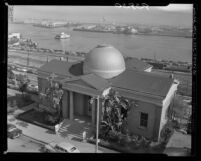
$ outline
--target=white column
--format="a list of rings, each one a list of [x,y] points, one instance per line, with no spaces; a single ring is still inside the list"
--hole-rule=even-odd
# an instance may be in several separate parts
[[[72,120],[74,116],[74,109],[73,105],[74,107],[73,96],[73,92],[71,91],[69,92],[70,96],[70,112],[69,110],[70,114],[70,117],[69,115],[70,119],[71,120]]]
[[[95,105],[96,101],[94,99],[94,102],[92,104],[92,126],[95,126],[95,121],[96,115],[95,110],[96,112],[95,107],[96,109],[96,103]]]
[[[68,99],[67,101],[68,97],[68,93],[69,92],[65,91],[64,92],[62,103],[62,110],[63,118],[68,118]]]

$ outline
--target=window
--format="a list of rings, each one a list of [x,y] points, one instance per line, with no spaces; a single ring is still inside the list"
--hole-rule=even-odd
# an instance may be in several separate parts
[[[148,114],[146,113],[141,112],[140,117],[140,127],[142,127],[147,128],[148,122]]]

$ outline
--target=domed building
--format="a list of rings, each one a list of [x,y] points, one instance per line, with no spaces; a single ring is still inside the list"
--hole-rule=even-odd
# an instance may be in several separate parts
[[[124,72],[126,68],[124,58],[120,52],[112,46],[110,45],[102,44],[104,45],[99,45],[93,49],[87,54],[85,59],[84,64],[83,71],[84,69],[84,74],[93,73],[103,78],[108,79],[112,78],[119,75],[120,73]]]
[[[85,58],[83,61],[71,62],[53,60],[47,63],[38,69],[38,85],[40,94],[44,94],[48,86],[47,78],[53,75],[53,81],[61,84],[64,92],[62,99],[62,118],[68,120],[73,120],[81,117],[90,119],[91,127],[95,127],[97,109],[99,109],[99,118],[101,119],[103,107],[102,106],[102,98],[112,89],[118,92],[122,96],[129,100],[137,102],[137,109],[134,105],[128,115],[128,124],[129,132],[141,135],[154,140],[158,140],[160,137],[160,132],[167,120],[166,116],[168,109],[171,109],[172,105],[172,100],[177,89],[178,83],[171,77],[158,75],[150,72],[151,66],[135,58],[124,57],[119,50],[110,45],[103,44],[95,47],[87,53]],[[42,97],[39,107],[47,110],[51,108],[45,102],[45,98]],[[97,99],[91,104],[89,103],[92,97]]]

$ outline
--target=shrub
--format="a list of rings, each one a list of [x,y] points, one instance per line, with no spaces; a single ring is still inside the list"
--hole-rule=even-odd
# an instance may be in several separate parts
[[[30,95],[24,95],[23,100],[26,102],[30,102],[31,100],[31,99]]]
[[[172,127],[175,129],[180,129],[180,125],[178,121],[176,120],[172,120]]]
[[[115,132],[111,131],[109,131],[108,136],[109,141],[116,142],[118,141],[118,136]]]
[[[174,130],[173,129],[171,122],[168,122],[163,128],[161,131],[161,142],[165,144],[166,144],[173,133]]]

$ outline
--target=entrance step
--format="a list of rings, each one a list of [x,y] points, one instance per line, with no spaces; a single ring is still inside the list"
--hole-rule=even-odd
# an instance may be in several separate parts
[[[86,120],[64,120],[58,132],[59,134],[60,135],[64,137],[64,136],[71,135],[81,138],[82,138],[82,135],[85,130],[87,134],[87,138],[90,134],[91,130],[91,125],[90,123],[85,121]]]

